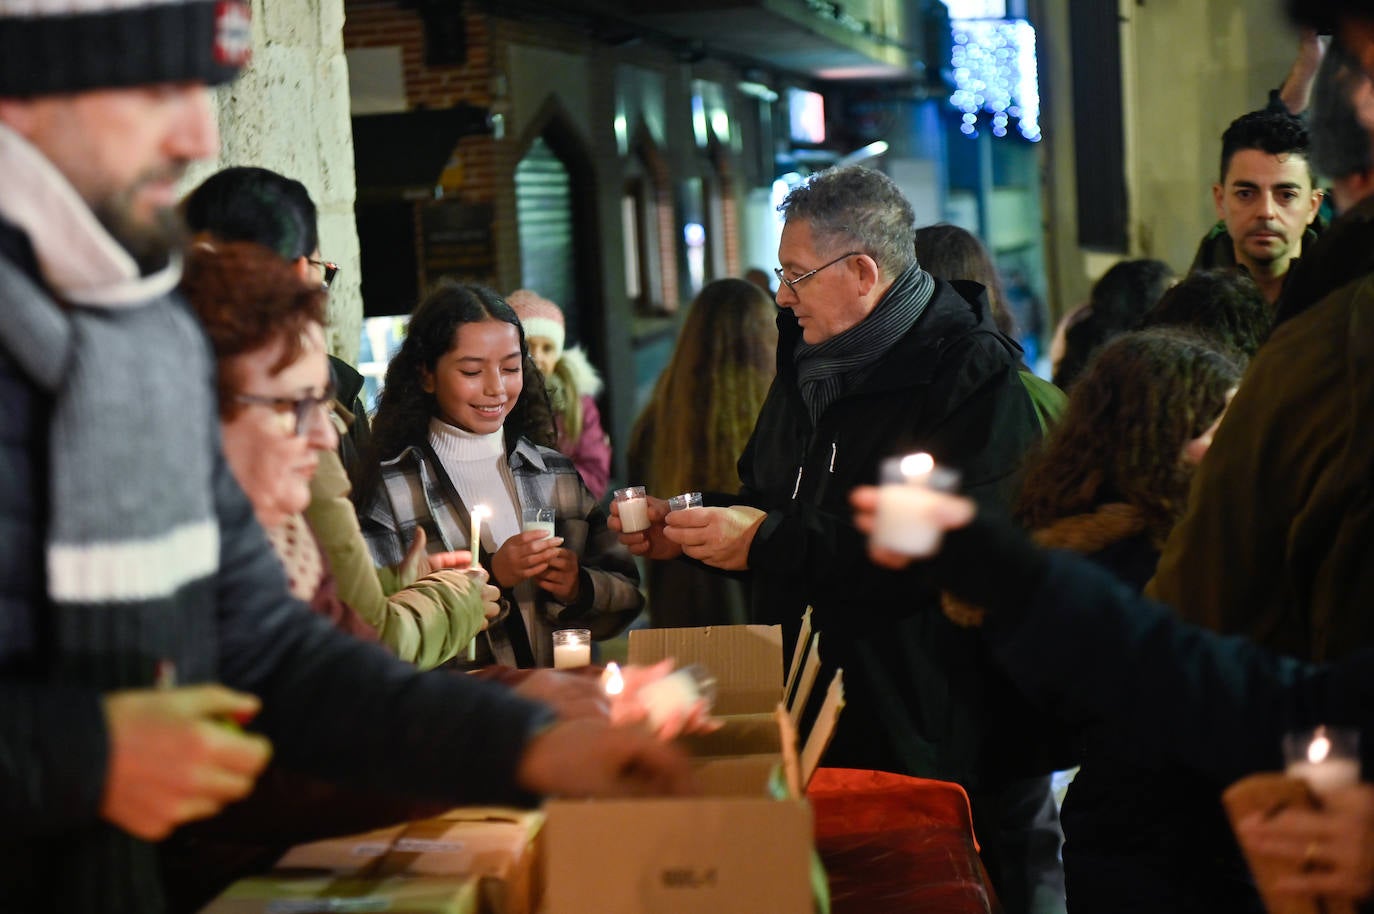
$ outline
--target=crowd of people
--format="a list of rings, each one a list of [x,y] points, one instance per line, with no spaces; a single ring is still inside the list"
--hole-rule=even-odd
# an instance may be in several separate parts
[[[1263,911],[1245,854],[1291,862],[1290,894],[1360,900],[1374,893],[1374,787],[1327,794],[1321,807],[1229,823],[1219,797],[1241,775],[1279,767],[1282,734],[1318,724],[1373,726],[1374,629],[1360,607],[1374,592],[1370,451],[1360,416],[1374,405],[1368,366],[1374,263],[1374,15],[1355,2],[1291,3],[1305,35],[1293,74],[1265,109],[1238,117],[1222,137],[1216,213],[1186,277],[1157,260],[1121,261],[1062,322],[1053,385],[1026,366],[993,257],[967,230],[922,220],[882,171],[852,164],[815,173],[785,198],[777,270],[707,283],[687,310],[676,347],[626,445],[632,481],[647,486],[649,528],[627,533],[611,501],[612,449],[596,406],[603,381],[569,336],[562,308],[539,293],[440,280],[417,302],[372,416],[358,403],[359,374],[327,351],[326,300],[339,267],[321,255],[314,205],[302,183],[258,166],[226,168],[178,200],[186,166],[218,151],[206,88],[232,80],[241,66],[226,2],[91,0],[77,15],[0,7],[0,99],[0,819],[0,910],[128,913],[193,910],[235,876],[268,866],[290,842],[373,827],[452,803],[536,804],[545,795],[691,794],[690,763],[672,739],[696,714],[651,733],[635,693],[667,669],[628,670],[625,695],[608,699],[593,676],[555,671],[551,632],[574,626],[613,639],[647,611],[652,626],[773,623],[794,639],[805,610],[823,639],[821,676],[844,669],[847,701],[823,764],[955,781],[966,789],[990,882],[1007,912]],[[915,519],[947,531],[938,556],[910,556],[871,544],[883,462],[919,450],[959,475],[959,495],[927,490]],[[1049,773],[1079,766],[1060,815]],[[670,511],[669,496],[699,491],[702,505]],[[70,48],[60,68],[34,49]]]

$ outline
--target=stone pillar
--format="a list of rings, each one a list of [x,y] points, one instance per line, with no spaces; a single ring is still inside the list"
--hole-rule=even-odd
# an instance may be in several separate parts
[[[233,165],[254,165],[268,168],[303,182],[318,208],[321,256],[342,267],[331,291],[329,310],[330,350],[352,364],[357,360],[362,312],[359,266],[359,245],[354,214],[355,182],[347,68],[342,39],[344,17],[343,0],[252,0],[253,57],[238,81],[215,92],[222,149],[218,161],[201,163],[187,176],[187,190],[218,169]]]

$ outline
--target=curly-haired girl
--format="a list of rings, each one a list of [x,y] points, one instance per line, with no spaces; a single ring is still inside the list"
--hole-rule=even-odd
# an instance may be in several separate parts
[[[637,615],[644,604],[633,559],[605,524],[606,518],[569,459],[553,449],[554,433],[548,399],[514,310],[492,290],[444,280],[421,301],[411,318],[406,339],[389,366],[373,427],[372,443],[380,462],[373,479],[361,485],[360,517],[375,559],[384,565],[398,561],[416,526],[424,528],[431,550],[478,549],[470,542],[470,508],[482,504],[491,511],[480,548],[483,561],[511,611],[488,630],[478,659],[525,667],[552,665],[551,630],[562,627],[585,627],[599,640],[616,635]],[[521,511],[528,506],[554,508],[556,536],[539,530],[522,531]]]

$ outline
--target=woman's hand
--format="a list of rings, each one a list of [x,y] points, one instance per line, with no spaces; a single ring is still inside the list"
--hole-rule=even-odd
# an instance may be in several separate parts
[[[551,537],[541,530],[531,530],[517,534],[504,542],[492,559],[492,577],[498,585],[504,588],[513,587],[523,581],[543,574],[549,567],[549,563],[558,546],[562,546],[563,538],[555,536]]]
[[[546,570],[537,576],[537,584],[561,603],[570,604],[576,601],[580,592],[579,557],[572,551],[565,548],[556,548],[549,551]]]

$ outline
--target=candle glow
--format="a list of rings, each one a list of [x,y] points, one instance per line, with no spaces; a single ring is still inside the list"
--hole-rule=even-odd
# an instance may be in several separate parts
[[[903,456],[900,463],[900,471],[909,480],[929,475],[934,468],[935,464],[932,456],[924,451]]]
[[[491,511],[486,505],[476,505],[471,512],[471,523],[470,550],[471,554],[470,569],[476,569],[479,564],[481,520],[491,516]]]
[[[602,686],[605,693],[609,696],[616,696],[621,694],[625,687],[624,677],[617,662],[610,661],[602,675]]]
[[[1315,737],[1309,745],[1307,753],[1309,761],[1314,764],[1324,761],[1328,756],[1330,752],[1331,746],[1330,740],[1323,734]]]

